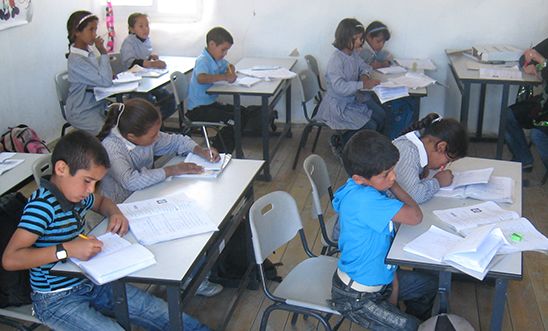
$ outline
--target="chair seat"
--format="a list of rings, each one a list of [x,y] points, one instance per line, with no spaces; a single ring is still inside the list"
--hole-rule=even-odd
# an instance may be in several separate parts
[[[335,226],[335,225],[338,221],[338,214],[331,216],[325,223],[327,233],[330,239],[334,242],[338,242],[338,237],[336,240],[333,236],[333,230]],[[323,246],[329,246],[327,242],[325,240],[323,236],[321,236],[321,241]]]
[[[276,296],[286,299],[286,303],[293,305],[310,308],[315,310],[332,314],[340,315],[340,313],[330,307],[327,301],[331,298],[332,277],[337,267],[338,259],[328,256],[321,256],[310,258],[303,261],[293,268],[289,274],[284,279],[274,292]]]

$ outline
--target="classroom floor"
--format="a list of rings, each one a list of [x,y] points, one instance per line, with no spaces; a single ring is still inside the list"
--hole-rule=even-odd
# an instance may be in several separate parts
[[[535,252],[524,253],[523,266],[523,280],[509,282],[507,299],[502,330],[548,330],[548,255]],[[315,253],[319,253],[321,246],[319,227],[311,212],[310,186],[302,167],[302,161],[310,152],[312,141],[311,138],[294,172],[291,168],[303,127],[296,125],[293,131],[293,137],[282,145],[271,166],[272,182],[258,182],[254,185],[256,198],[275,190],[287,191],[295,198],[300,209],[307,238]],[[493,285],[470,281],[454,280],[450,302],[452,312],[467,319],[476,330],[488,330],[489,326],[494,289]],[[529,181],[529,185],[523,189],[523,216],[528,218],[542,233],[548,234],[548,183],[540,187],[540,182],[545,171],[536,154],[536,161],[533,172],[524,174],[523,178]],[[254,291],[246,290],[225,330],[233,331],[258,330],[262,313],[271,302],[266,298],[261,290]],[[233,293],[234,289],[226,289],[219,295],[212,298],[195,297],[191,306],[184,310],[197,317],[213,329],[219,328],[222,311]],[[283,262],[282,266],[278,267],[278,274],[283,277],[290,269],[305,257],[300,241],[295,239],[279,250],[271,257],[272,262]],[[327,164],[335,189],[347,179],[344,170],[330,151],[328,143],[329,130],[325,130],[321,134],[316,153],[323,157]],[[312,317],[305,321],[301,316],[295,326],[291,326],[289,314],[278,311],[271,315],[267,330],[316,330],[317,323]],[[469,152],[470,156],[493,158],[495,154],[496,143],[471,143]],[[244,151],[247,158],[259,158],[262,154],[260,138],[244,138]],[[365,329],[345,321],[339,330],[344,331]],[[162,288],[153,287],[149,290],[160,295],[166,295]],[[25,192],[31,192],[34,188],[30,185],[25,188]],[[13,329],[0,325],[0,330],[13,330]],[[509,153],[505,151],[504,159],[509,159]],[[278,283],[270,283],[272,289]],[[47,330],[43,326],[38,330]]]

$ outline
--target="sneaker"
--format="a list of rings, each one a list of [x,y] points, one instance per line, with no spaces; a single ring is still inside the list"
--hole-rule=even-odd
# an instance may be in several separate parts
[[[339,135],[332,135],[330,138],[329,143],[332,152],[338,160],[342,163],[342,150],[343,150],[341,141],[339,140],[341,139]]]
[[[223,286],[222,285],[210,282],[208,279],[204,279],[197,289],[196,294],[202,296],[206,297],[210,297],[214,296],[218,294],[223,290]]]

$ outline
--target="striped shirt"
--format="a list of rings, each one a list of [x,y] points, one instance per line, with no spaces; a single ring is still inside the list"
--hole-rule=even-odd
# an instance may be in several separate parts
[[[38,238],[32,247],[39,248],[47,247],[70,241],[83,232],[84,215],[93,206],[94,198],[92,194],[77,204],[72,203],[68,201],[55,185],[44,179],[42,179],[40,187],[31,195],[25,207],[18,227],[37,235]],[[53,262],[36,267],[30,269],[30,275],[31,286],[33,291],[46,292],[67,289],[79,284],[85,279],[50,275],[50,269],[56,264]]]

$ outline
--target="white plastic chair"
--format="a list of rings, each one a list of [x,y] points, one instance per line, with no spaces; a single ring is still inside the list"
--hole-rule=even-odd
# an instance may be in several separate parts
[[[189,134],[194,129],[201,129],[202,127],[211,128],[215,130],[225,150],[227,149],[220,133],[220,130],[226,126],[226,124],[219,122],[191,121],[186,115],[186,110],[184,102],[188,95],[188,84],[187,79],[184,74],[178,71],[176,71],[170,74],[170,80],[173,91],[175,97],[176,105],[179,115],[179,125],[182,130],[185,127],[189,129]]]
[[[333,315],[340,315],[340,313],[330,307],[327,300],[331,299],[331,290],[332,278],[337,266],[337,258],[323,255],[316,257],[310,250],[307,244],[302,225],[301,219],[294,199],[287,192],[277,191],[268,194],[257,200],[250,208],[250,222],[255,259],[258,266],[264,293],[274,303],[265,309],[261,321],[260,330],[265,330],[271,312],[275,310],[282,310],[317,318],[327,330],[331,330],[328,320]],[[295,266],[273,292],[268,289],[262,264],[269,255],[274,251],[294,238],[299,233],[304,250],[309,257]],[[335,327],[336,330],[340,324],[342,319]],[[292,324],[297,320],[293,317]]]
[[[120,53],[113,53],[109,54],[109,59],[113,75],[116,75],[129,69],[130,68],[124,68],[121,57]]]
[[[316,59],[313,55],[305,55],[305,61],[306,59],[308,69],[312,71],[316,76],[317,77],[318,85],[320,89],[319,95],[321,98],[321,93],[325,92],[326,90],[322,85],[320,76],[320,72],[318,63]]]
[[[319,155],[311,154],[304,160],[303,165],[304,170],[310,182],[312,194],[312,206],[313,213],[317,216],[320,226],[322,237],[322,243],[324,247],[322,249],[322,254],[332,255],[338,252],[338,241],[332,237],[333,229],[338,222],[338,214],[336,214],[327,220],[324,219],[324,208],[322,204],[321,199],[328,196],[330,205],[333,198],[333,191],[329,175],[325,161]]]
[[[51,155],[52,154],[44,154],[43,156],[36,160],[34,162],[32,167],[33,177],[37,186],[39,187],[40,185],[40,181],[41,177],[52,174]]]
[[[61,136],[64,136],[67,128],[71,126],[71,124],[67,122],[66,116],[66,112],[65,108],[70,84],[68,81],[68,71],[63,72],[59,73],[55,76],[55,81],[56,89],[58,100],[60,107],[62,116],[65,121],[62,127]]]

